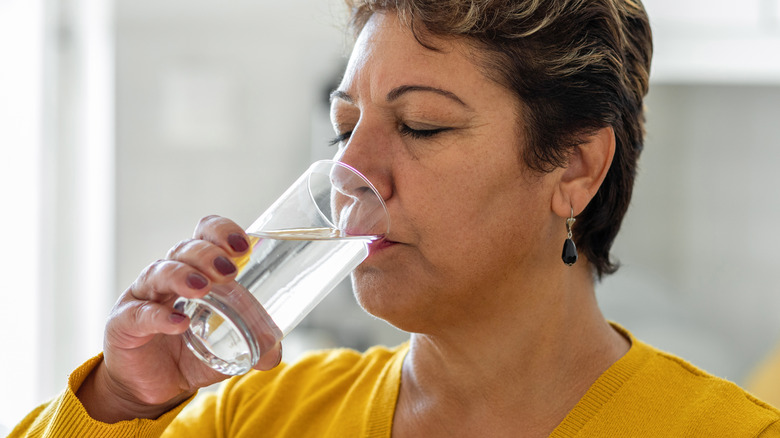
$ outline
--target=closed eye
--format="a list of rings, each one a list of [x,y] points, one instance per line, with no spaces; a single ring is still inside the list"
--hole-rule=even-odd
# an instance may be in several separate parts
[[[339,134],[331,140],[329,141],[329,145],[332,146],[345,142],[349,139],[352,133],[352,131],[349,131]]]
[[[414,139],[423,139],[430,138],[440,133],[454,129],[446,127],[429,129],[414,129],[404,124],[401,124],[400,131],[402,135],[408,136]],[[353,131],[347,131],[338,135],[330,140],[328,144],[331,146],[346,142],[350,137]]]
[[[423,129],[414,129],[410,127],[403,123],[400,128],[401,134],[408,136],[414,139],[421,139],[430,138],[440,133],[448,131],[454,128],[441,127],[443,128]]]

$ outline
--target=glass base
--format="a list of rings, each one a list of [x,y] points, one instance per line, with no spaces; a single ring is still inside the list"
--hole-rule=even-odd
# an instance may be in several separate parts
[[[196,356],[218,372],[228,375],[239,375],[248,372],[260,357],[260,349],[252,334],[235,311],[215,294],[211,293],[200,299],[191,299],[179,298],[174,305],[175,311],[188,315],[191,320],[189,328],[183,335],[189,348]]]
[[[218,372],[228,375],[239,375],[248,372],[258,361],[261,355],[273,348],[282,339],[283,334],[259,302],[239,283],[234,282],[230,285],[215,285],[207,295],[199,299],[191,299],[179,298],[174,304],[174,309],[190,317],[190,327],[183,335],[190,350],[200,359]]]

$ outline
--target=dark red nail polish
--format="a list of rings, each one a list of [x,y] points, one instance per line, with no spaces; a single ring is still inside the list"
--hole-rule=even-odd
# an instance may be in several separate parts
[[[169,315],[169,321],[175,324],[178,324],[187,319],[187,316],[183,314],[176,312],[174,312]]]
[[[228,242],[232,249],[238,252],[242,252],[246,251],[249,247],[248,243],[244,237],[238,234],[230,234],[228,237]]]
[[[186,283],[190,288],[195,289],[202,289],[207,286],[208,280],[202,275],[198,273],[189,273],[186,279]]]
[[[235,272],[236,268],[234,264],[229,260],[222,256],[220,256],[215,259],[213,263],[215,268],[223,275],[229,275]]]

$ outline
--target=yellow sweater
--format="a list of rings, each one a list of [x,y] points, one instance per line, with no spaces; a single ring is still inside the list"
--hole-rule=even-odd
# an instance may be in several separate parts
[[[187,437],[210,438],[269,437],[390,437],[402,363],[408,348],[407,344],[394,349],[374,348],[362,354],[349,350],[337,350],[314,353],[292,365],[281,365],[270,372],[254,372],[227,380],[217,393],[202,393],[185,409],[181,406],[156,420],[137,420],[108,425],[90,419],[73,393],[101,357],[94,358],[75,371],[69,381],[69,387],[59,397],[35,410],[8,437]],[[780,411],[756,399],[732,383],[710,375],[677,358],[632,338],[632,346],[628,353],[602,375],[550,436],[557,437],[780,437]]]
[[[746,388],[760,397],[764,400],[776,406],[780,406],[780,346],[778,346],[767,358],[763,360],[751,374],[746,383]]]

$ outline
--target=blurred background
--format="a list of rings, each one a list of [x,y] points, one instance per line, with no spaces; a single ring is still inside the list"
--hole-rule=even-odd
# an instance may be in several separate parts
[[[61,391],[71,370],[101,350],[103,323],[115,299],[148,263],[164,256],[169,247],[190,235],[200,217],[210,214],[226,215],[246,227],[313,160],[332,156],[326,96],[337,82],[351,43],[344,29],[345,12],[340,0],[295,0],[260,2],[253,0],[0,0],[0,279],[0,346],[0,433],[41,402]],[[598,295],[607,316],[651,344],[674,353],[715,374],[740,383],[780,340],[780,257],[780,0],[645,0],[656,33],[651,92],[647,100],[647,140],[632,206],[613,251],[623,268],[598,286]],[[344,345],[360,349],[376,343],[397,344],[407,336],[361,312],[344,283],[285,340],[285,358],[292,360],[305,349]]]

